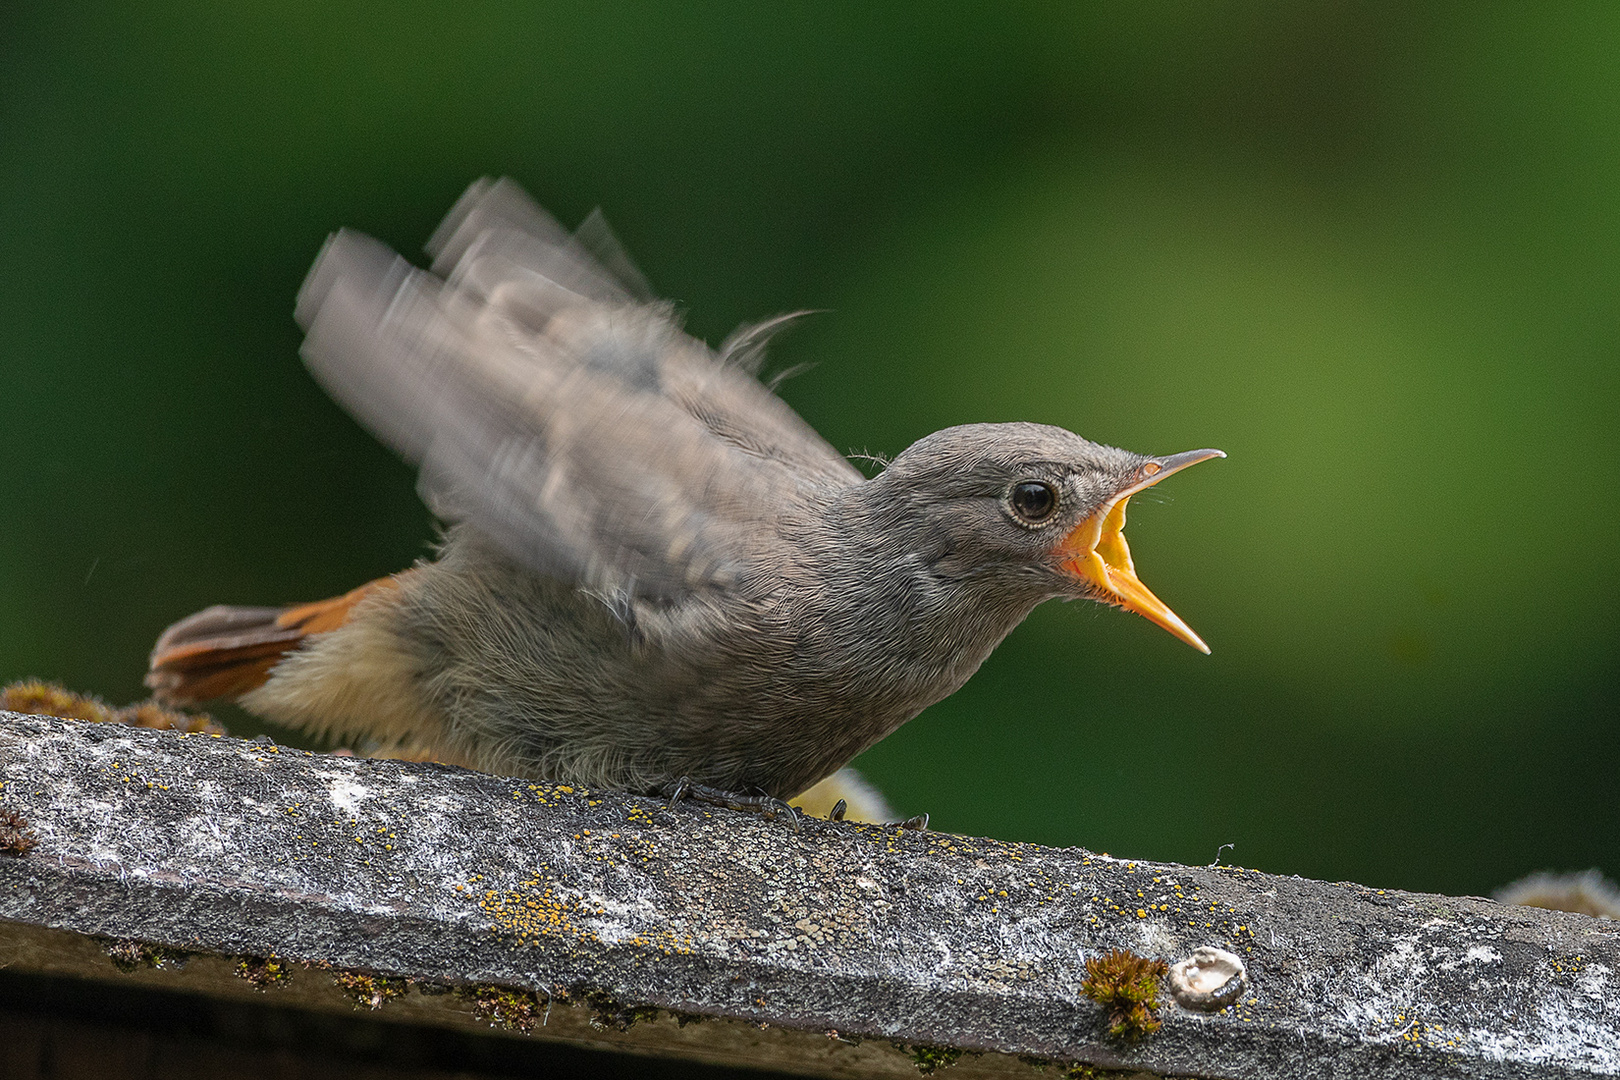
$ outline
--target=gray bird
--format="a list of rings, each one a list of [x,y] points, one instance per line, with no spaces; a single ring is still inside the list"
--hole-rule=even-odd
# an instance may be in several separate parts
[[[329,239],[297,298],[305,361],[322,385],[380,439],[420,467],[422,497],[449,526],[436,558],[332,600],[284,608],[214,606],[172,625],[155,645],[147,682],[170,704],[227,696],[276,723],[501,773],[653,794],[685,779],[723,791],[789,798],[814,784],[966,681],[999,642],[1043,600],[1078,597],[1135,610],[1206,653],[1206,645],[1137,579],[1122,532],[1129,496],[1219,450],[1150,457],[1096,444],[1060,428],[1027,423],[967,424],[923,437],[868,480],[755,377],[766,340],[785,318],[739,331],[717,352],[682,332],[595,215],[570,235],[510,181],[480,180],[467,191],[429,243],[431,271],[418,270],[379,242],[346,229]]]

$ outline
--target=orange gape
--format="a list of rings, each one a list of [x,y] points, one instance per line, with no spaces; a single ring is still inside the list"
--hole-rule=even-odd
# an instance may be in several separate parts
[[[339,597],[282,608],[214,606],[173,624],[161,635],[152,652],[147,682],[160,700],[175,704],[187,704],[217,698],[235,698],[264,684],[275,665],[307,638],[343,627],[359,601],[381,590],[398,588],[400,574],[371,581]]]

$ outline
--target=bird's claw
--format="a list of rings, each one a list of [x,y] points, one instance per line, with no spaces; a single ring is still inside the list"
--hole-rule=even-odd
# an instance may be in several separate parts
[[[800,813],[795,807],[780,798],[765,794],[743,794],[696,783],[688,777],[682,777],[665,788],[671,809],[684,799],[739,811],[758,814],[770,821],[785,815],[796,833],[800,830]]]

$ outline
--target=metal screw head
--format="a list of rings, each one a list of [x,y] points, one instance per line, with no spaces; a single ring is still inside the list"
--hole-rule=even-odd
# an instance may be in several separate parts
[[[1182,1008],[1213,1013],[1236,1003],[1250,984],[1242,958],[1230,952],[1211,946],[1203,946],[1170,967],[1169,980],[1172,997]]]

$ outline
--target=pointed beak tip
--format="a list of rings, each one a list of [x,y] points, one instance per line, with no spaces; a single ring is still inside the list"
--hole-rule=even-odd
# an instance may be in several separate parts
[[[1164,456],[1158,460],[1175,471],[1210,459],[1224,458],[1228,456],[1224,451],[1213,448],[1207,448]]]
[[[1150,620],[1179,639],[1205,655],[1211,655],[1211,649],[1204,640],[1183,621],[1166,607],[1158,611],[1144,610],[1140,608],[1130,608],[1137,613],[1144,615]]]

